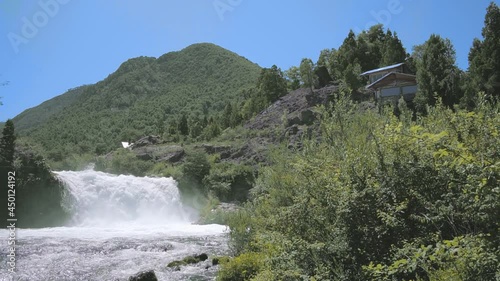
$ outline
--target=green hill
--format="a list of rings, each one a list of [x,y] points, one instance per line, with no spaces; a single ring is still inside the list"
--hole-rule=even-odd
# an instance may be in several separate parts
[[[59,113],[65,108],[69,106],[78,98],[80,94],[84,92],[87,86],[81,86],[76,88],[68,90],[67,92],[61,95],[46,101],[39,105],[33,108],[28,109],[24,111],[13,119],[15,123],[17,131],[28,132],[40,126],[50,118],[50,117]]]
[[[180,51],[168,53],[158,58],[142,57],[131,59],[125,62],[113,73],[101,82],[71,90],[34,108],[28,109],[13,119],[19,136],[26,137],[42,146],[53,160],[60,160],[72,153],[104,153],[118,147],[120,142],[150,134],[161,134],[170,122],[178,119],[181,113],[189,116],[208,117],[223,110],[226,104],[239,99],[241,90],[254,85],[260,72],[259,66],[234,53],[212,44],[203,43],[190,46]]]

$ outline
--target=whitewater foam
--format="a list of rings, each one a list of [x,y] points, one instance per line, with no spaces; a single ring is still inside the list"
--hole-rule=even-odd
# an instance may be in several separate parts
[[[126,175],[114,175],[90,170],[85,171],[69,171],[55,172],[58,178],[64,183],[66,188],[63,205],[72,215],[72,226],[97,226],[102,227],[130,225],[161,225],[187,223],[192,220],[194,214],[182,206],[176,181],[171,178],[137,177]]]

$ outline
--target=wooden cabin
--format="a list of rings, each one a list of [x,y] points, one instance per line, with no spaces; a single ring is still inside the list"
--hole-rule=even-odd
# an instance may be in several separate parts
[[[365,76],[369,76],[369,85],[365,88],[374,93],[375,97],[378,101],[384,101],[388,100],[397,101],[402,97],[407,101],[411,101],[415,96],[418,87],[415,75],[409,73],[409,71],[404,63],[397,64],[365,72],[360,75]]]

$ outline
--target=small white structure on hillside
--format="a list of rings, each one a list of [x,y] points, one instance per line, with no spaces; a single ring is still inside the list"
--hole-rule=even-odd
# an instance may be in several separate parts
[[[128,142],[121,142],[121,143],[123,147],[124,148],[128,148],[132,145]]]

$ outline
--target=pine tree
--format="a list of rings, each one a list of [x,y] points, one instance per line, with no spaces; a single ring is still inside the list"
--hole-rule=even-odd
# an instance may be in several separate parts
[[[398,37],[396,32],[392,33],[389,29],[386,34],[385,42],[384,42],[381,62],[380,67],[391,65],[398,63],[404,62],[407,56],[406,51],[402,44],[402,43]]]
[[[232,103],[227,103],[225,107],[223,112],[222,117],[221,123],[223,128],[225,129],[231,126],[231,120],[233,113],[233,108],[231,104]]]
[[[185,113],[183,113],[178,123],[178,129],[181,135],[186,136],[189,134],[189,130],[188,121],[187,117]]]
[[[441,98],[444,104],[451,107],[454,104],[458,102],[461,97],[460,85],[458,80],[460,76],[460,71],[456,65],[455,50],[449,39],[444,39],[437,35],[433,34],[428,41],[424,44],[421,56],[417,63],[417,79],[419,83],[419,90],[415,101],[419,110],[424,113],[426,105],[435,105],[437,97]]]
[[[487,9],[482,35],[484,40],[475,39],[469,54],[469,70],[471,77],[467,98],[474,94],[473,91],[483,91],[492,96],[500,96],[500,9],[496,4],[492,2]]]

